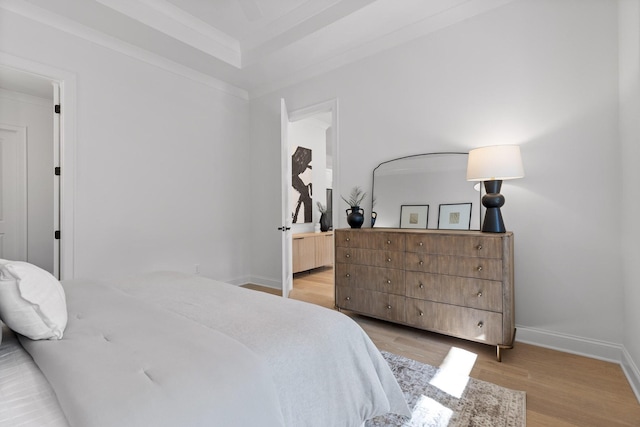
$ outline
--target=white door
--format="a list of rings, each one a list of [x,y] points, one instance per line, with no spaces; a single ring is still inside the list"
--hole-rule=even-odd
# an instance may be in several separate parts
[[[60,231],[60,174],[55,172],[53,183],[53,232]],[[60,121],[61,110],[57,110],[58,112],[53,114],[53,162],[54,168],[60,166]],[[60,243],[59,236],[52,236],[53,242],[53,276],[60,279]],[[60,104],[60,89],[58,83],[52,81],[53,89],[53,103],[52,110],[55,110],[55,106]]]
[[[290,123],[286,106],[284,99],[281,99],[281,167],[282,175],[281,179],[282,195],[282,224],[280,228],[282,237],[282,293],[283,297],[288,297],[293,285],[292,260],[292,241],[291,230],[292,220],[289,205],[289,190],[291,186],[291,176],[292,170],[291,157],[289,153],[288,136]]]
[[[27,213],[27,207],[26,128],[0,124],[0,258],[21,261],[27,261],[27,229],[26,225]]]

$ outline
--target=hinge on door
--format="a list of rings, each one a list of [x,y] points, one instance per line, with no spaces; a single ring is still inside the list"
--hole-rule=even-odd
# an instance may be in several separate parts
[[[62,113],[61,112],[61,106],[60,104],[56,104],[54,107],[54,112],[58,114]]]
[[[60,240],[60,230],[56,230],[54,233],[54,237],[56,240]]]
[[[61,174],[61,168],[59,167],[55,167],[54,169],[54,173],[56,176],[60,176]]]

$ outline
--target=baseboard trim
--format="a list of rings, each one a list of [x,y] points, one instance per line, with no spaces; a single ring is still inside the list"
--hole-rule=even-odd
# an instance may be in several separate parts
[[[245,285],[243,284],[249,283],[249,279],[248,276],[244,276],[239,278],[223,280],[223,282],[233,285],[238,286]]]
[[[629,382],[631,387],[635,394],[640,403],[640,370],[633,360],[631,356],[628,352],[624,346],[622,349],[622,357],[621,366]]]
[[[519,326],[517,328],[516,341],[565,352],[610,362],[621,364],[622,360],[623,346],[618,344],[559,333],[551,331]]]
[[[276,280],[258,276],[249,276],[246,281],[241,284],[246,284],[250,283],[253,284],[267,287],[282,290],[282,284],[280,280]]]

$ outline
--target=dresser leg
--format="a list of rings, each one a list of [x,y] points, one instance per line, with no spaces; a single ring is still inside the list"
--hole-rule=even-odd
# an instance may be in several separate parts
[[[499,346],[496,346],[496,351],[497,361],[500,362],[501,362],[501,346],[497,345]]]

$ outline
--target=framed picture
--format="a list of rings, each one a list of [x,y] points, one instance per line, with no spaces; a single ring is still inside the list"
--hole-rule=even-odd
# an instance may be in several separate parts
[[[438,229],[446,229],[453,230],[457,229],[462,230],[469,230],[470,228],[472,203],[461,203],[457,204],[439,204]]]
[[[401,205],[400,228],[408,228],[427,229],[429,205]]]

